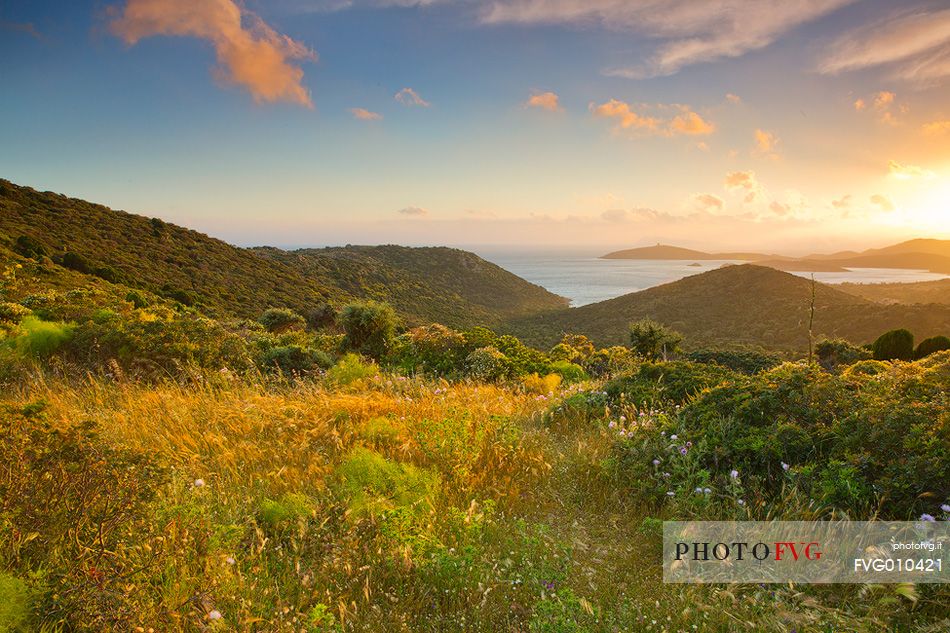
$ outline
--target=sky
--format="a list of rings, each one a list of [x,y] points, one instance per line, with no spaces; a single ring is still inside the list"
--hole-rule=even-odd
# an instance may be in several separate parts
[[[776,0],[0,0],[0,178],[181,224],[240,245],[315,246],[345,243],[602,249],[668,243],[710,250],[765,250],[793,254],[879,246],[914,237],[950,238],[950,6],[946,1]]]

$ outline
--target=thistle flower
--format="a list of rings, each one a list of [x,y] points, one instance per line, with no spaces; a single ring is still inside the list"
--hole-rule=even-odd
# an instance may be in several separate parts
[[[781,462],[781,466],[783,470],[787,472],[790,468],[789,464],[785,463],[786,462]]]
[[[739,478],[739,473],[737,470],[733,469],[730,473],[730,478],[734,480]]]
[[[608,425],[608,428],[613,429],[616,427],[616,422],[614,421],[610,421]]]
[[[205,482],[203,479],[199,478],[195,479],[193,484],[195,488],[201,488],[205,486]]]
[[[208,617],[211,620],[219,620],[223,617],[221,613],[217,610],[213,610],[209,612]]]
[[[654,459],[653,461],[652,459],[652,463],[654,466],[658,466],[661,463],[659,459]]]
[[[929,514],[925,513],[921,515],[919,520],[922,521],[928,522],[932,522],[936,521],[935,517]]]
[[[680,454],[685,456],[686,455],[688,451],[686,447],[684,446],[679,449]]]
[[[947,512],[950,513],[950,504],[942,504],[940,508],[943,512]]]
[[[678,438],[679,437],[675,434],[674,434],[670,436],[670,438],[671,440],[676,441]]]

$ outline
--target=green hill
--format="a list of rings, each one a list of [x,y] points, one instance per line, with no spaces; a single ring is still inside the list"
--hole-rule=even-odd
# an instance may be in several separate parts
[[[835,287],[847,293],[879,303],[888,304],[939,304],[950,305],[950,278],[941,280],[909,283],[884,283],[868,284],[848,283],[836,284]]]
[[[601,259],[636,259],[659,260],[734,260],[751,261],[775,256],[767,256],[762,254],[739,252],[711,253],[674,246],[658,244],[654,246],[629,249],[612,252],[602,256]]]
[[[392,303],[410,324],[435,321],[458,327],[495,324],[504,319],[562,307],[567,301],[468,252],[444,248],[354,247],[287,252],[271,248],[241,249],[193,230],[54,193],[37,191],[0,180],[0,245],[42,259],[46,257],[74,271],[111,282],[147,291],[197,307],[211,316],[256,318],[268,307],[288,307],[304,313],[321,303],[338,305],[360,298],[371,298]]]
[[[626,343],[628,323],[643,318],[653,318],[684,333],[689,347],[712,345],[729,347],[755,345],[771,349],[800,351],[807,349],[809,308],[812,289],[812,281],[767,267],[746,264],[726,267],[639,292],[581,307],[551,312],[510,322],[509,330],[536,345],[552,345],[563,332],[585,333],[600,345]],[[950,331],[950,305],[911,306],[877,304],[819,283],[815,284],[816,296],[815,332],[817,336],[842,337],[860,344],[870,341],[886,330],[904,326],[921,338]]]

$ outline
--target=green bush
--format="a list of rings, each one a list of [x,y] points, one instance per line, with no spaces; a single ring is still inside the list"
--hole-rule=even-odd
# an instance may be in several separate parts
[[[14,339],[14,344],[18,352],[25,357],[46,358],[52,355],[71,339],[73,326],[63,323],[47,322],[33,316],[27,316],[22,319],[20,324],[23,334]]]
[[[701,350],[687,354],[686,358],[693,362],[707,364],[715,364],[745,374],[753,374],[778,366],[782,361],[776,356],[759,352],[751,351],[707,350]]]
[[[510,375],[510,361],[503,353],[492,347],[483,347],[473,351],[465,358],[465,365],[468,375],[478,380],[487,381],[498,381]]]
[[[851,365],[859,361],[870,359],[872,355],[868,350],[854,345],[845,339],[822,339],[815,345],[815,353],[820,364],[825,368],[830,370],[842,365]]]
[[[26,583],[16,577],[0,571],[0,633],[16,633],[27,630],[26,625],[30,616],[31,604],[33,598],[32,593]]]
[[[629,324],[629,338],[632,349],[638,356],[652,360],[661,358],[665,360],[678,351],[683,339],[681,334],[651,319],[644,319]]]
[[[374,451],[364,448],[354,448],[346,457],[336,470],[336,492],[348,501],[348,505],[356,514],[375,513],[396,508],[418,509],[431,502],[439,490],[441,482],[437,473],[389,460]]]
[[[297,345],[271,347],[263,354],[262,363],[265,367],[278,369],[286,374],[301,374],[311,372],[316,369],[329,369],[333,364],[333,359],[323,351]]]
[[[16,241],[13,250],[18,254],[24,257],[32,259],[39,259],[43,257],[47,254],[45,247],[33,238],[25,235],[20,235]]]
[[[592,375],[599,378],[610,377],[623,373],[632,369],[636,361],[633,353],[629,348],[621,346],[614,346],[595,351],[584,362],[585,369]]]
[[[261,502],[257,513],[258,520],[270,533],[278,533],[290,526],[306,520],[313,515],[316,506],[308,496],[296,492],[282,496],[279,500],[266,499]]]
[[[62,256],[61,265],[66,268],[82,273],[87,274],[91,273],[91,267],[84,257],[77,253],[69,251]]]
[[[304,317],[287,308],[270,308],[263,313],[260,319],[260,323],[270,332],[276,334],[281,334],[292,330],[305,328],[306,322]]]
[[[705,389],[726,382],[738,380],[741,376],[737,373],[715,364],[709,365],[693,363],[686,361],[672,361],[664,363],[643,363],[633,374],[619,377],[607,383],[604,389],[613,402],[620,400],[639,406],[645,405],[652,406],[670,403],[681,404]]]
[[[550,371],[558,375],[567,383],[574,383],[583,381],[589,379],[588,375],[582,367],[576,364],[566,361],[557,361],[550,364]]]
[[[344,355],[336,364],[328,370],[327,375],[328,380],[333,384],[344,386],[366,379],[376,376],[379,372],[379,368],[373,363],[364,363],[360,357],[356,354],[349,353]]]
[[[32,314],[31,310],[17,303],[5,302],[0,303],[0,322],[12,323],[15,324],[20,322],[23,318]]]
[[[349,304],[343,308],[339,316],[339,321],[345,333],[344,346],[346,350],[363,354],[377,360],[384,358],[390,349],[398,322],[398,318],[392,307],[384,303],[372,302]]]
[[[950,338],[943,336],[936,336],[922,340],[915,350],[915,359],[921,359],[939,351],[950,350]]]
[[[465,338],[461,333],[440,324],[433,324],[414,328],[399,337],[395,362],[406,371],[420,371],[437,375],[448,376],[462,372],[466,351]]]
[[[873,359],[886,361],[891,360],[902,360],[909,361],[914,359],[914,338],[912,333],[905,329],[896,329],[883,334],[872,344],[873,355]]]

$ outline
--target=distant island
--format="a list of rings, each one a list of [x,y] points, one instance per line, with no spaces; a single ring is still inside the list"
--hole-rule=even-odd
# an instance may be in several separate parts
[[[950,274],[950,240],[926,239],[914,239],[883,248],[866,250],[861,252],[845,251],[829,254],[814,254],[797,258],[773,254],[769,255],[751,252],[727,252],[711,253],[669,245],[658,245],[616,251],[603,255],[601,259],[678,260],[730,260],[749,262],[789,272],[843,272],[855,268],[877,268],[922,270],[942,274]]]

